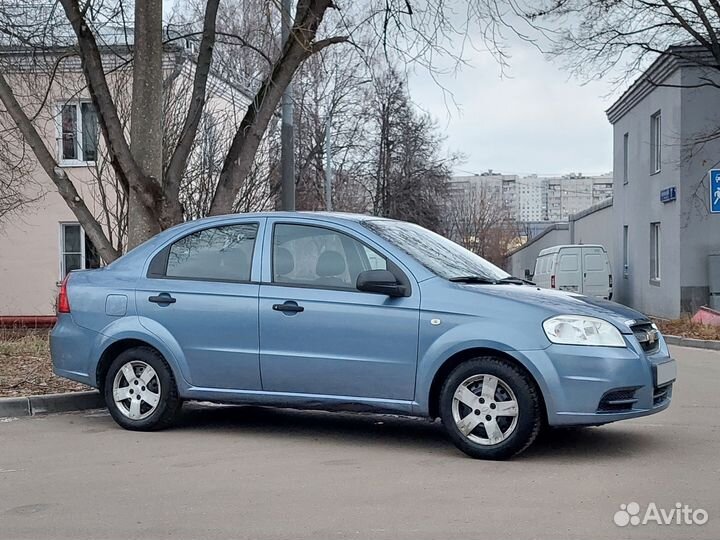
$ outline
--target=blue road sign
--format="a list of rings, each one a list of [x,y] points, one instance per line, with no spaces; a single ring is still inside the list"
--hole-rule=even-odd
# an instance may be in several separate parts
[[[661,190],[660,197],[661,202],[666,203],[671,202],[676,200],[676,186],[672,186]]]
[[[710,170],[710,209],[711,213],[720,213],[720,169]]]

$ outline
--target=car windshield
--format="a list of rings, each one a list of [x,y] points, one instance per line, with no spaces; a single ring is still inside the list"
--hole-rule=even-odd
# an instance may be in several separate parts
[[[479,256],[444,237],[417,225],[405,222],[389,220],[366,220],[363,225],[407,253],[435,274],[446,279],[457,281],[471,281],[492,283],[510,277],[508,273]]]

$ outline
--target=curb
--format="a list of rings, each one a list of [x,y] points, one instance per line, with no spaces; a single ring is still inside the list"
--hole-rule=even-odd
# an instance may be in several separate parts
[[[720,341],[714,340],[705,340],[668,335],[663,335],[664,338],[667,344],[672,345],[713,350],[720,350]]]
[[[96,391],[87,391],[59,394],[36,395],[24,397],[0,398],[0,417],[13,417],[32,416],[40,414],[56,413],[101,408],[105,406],[102,396]]]

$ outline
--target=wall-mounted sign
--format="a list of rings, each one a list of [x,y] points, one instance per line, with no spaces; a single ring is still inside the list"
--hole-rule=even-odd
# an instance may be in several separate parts
[[[672,186],[661,190],[660,198],[661,202],[666,203],[676,200],[676,186]]]
[[[716,169],[714,170],[710,170],[710,209],[711,213],[720,213],[720,170]]]

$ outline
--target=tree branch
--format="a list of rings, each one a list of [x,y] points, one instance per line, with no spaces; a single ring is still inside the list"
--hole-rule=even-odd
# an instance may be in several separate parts
[[[190,154],[205,103],[207,83],[212,60],[213,49],[216,37],[215,32],[219,0],[208,0],[206,7],[203,29],[203,34],[198,55],[190,104],[178,141],[164,175],[165,195],[165,209],[164,216],[168,222],[166,225],[182,222],[182,212],[179,200],[179,191],[181,179]]]
[[[103,259],[106,263],[113,262],[119,255],[107,238],[99,223],[88,208],[64,170],[57,164],[44,142],[16,99],[4,76],[0,72],[0,99],[44,170],[56,186],[58,191],[74,214]]]
[[[307,56],[317,53],[321,51],[325,48],[331,45],[336,44],[350,42],[350,36],[335,36],[333,37],[327,38],[313,43],[308,51]]]
[[[225,159],[210,209],[211,216],[231,212],[238,193],[252,167],[254,157],[269,123],[280,101],[281,97],[301,63],[307,58],[319,26],[327,10],[335,6],[331,0],[299,0],[296,11],[293,27],[285,43],[281,54],[260,87],[253,101],[249,106],[233,139]]]
[[[132,155],[106,79],[100,53],[94,35],[83,17],[77,0],[60,0],[61,3],[77,37],[83,71],[99,120],[104,137],[107,143],[111,162],[115,173],[137,193],[144,206],[148,208],[155,208],[157,201],[161,199],[160,184],[145,176]]]

